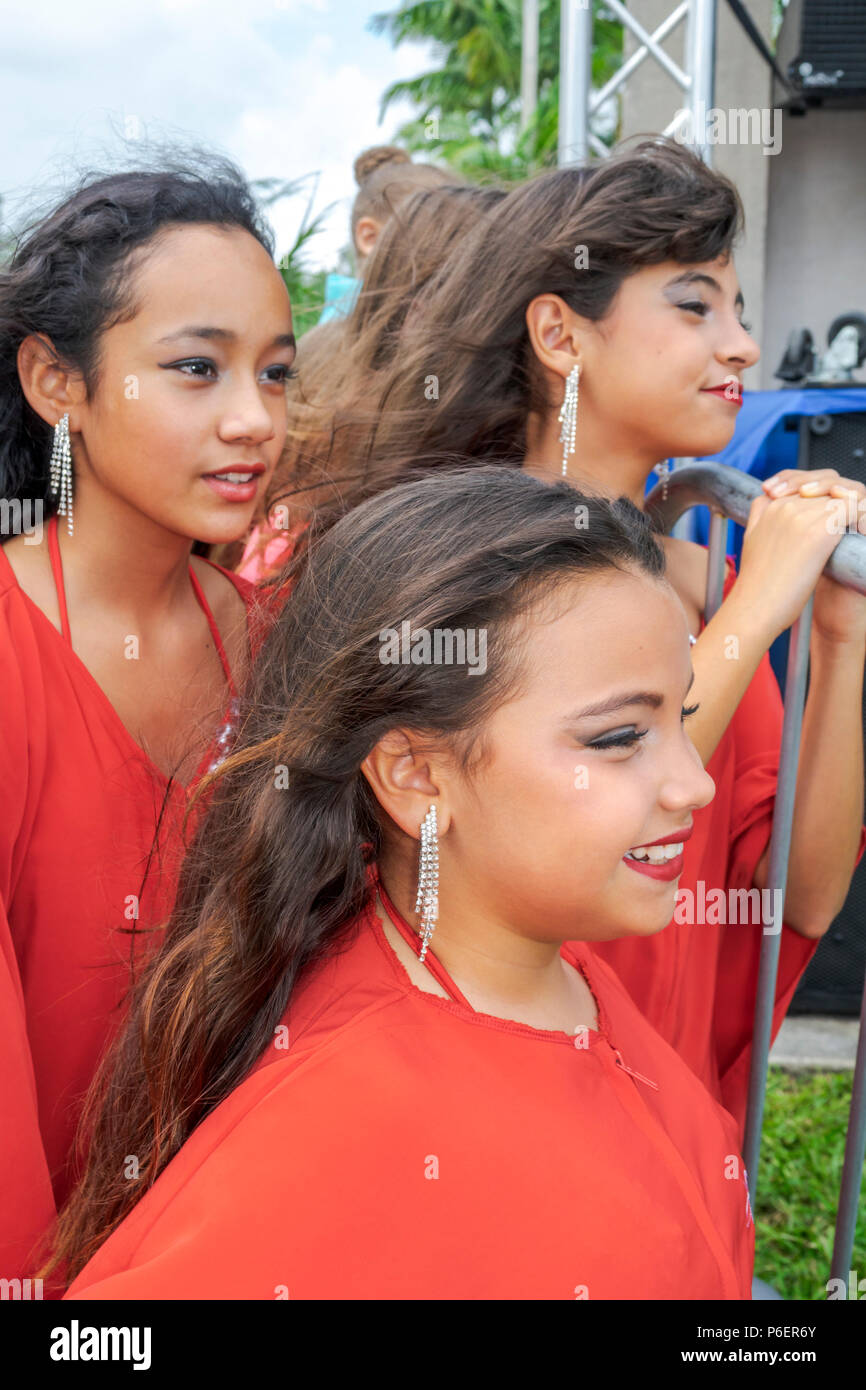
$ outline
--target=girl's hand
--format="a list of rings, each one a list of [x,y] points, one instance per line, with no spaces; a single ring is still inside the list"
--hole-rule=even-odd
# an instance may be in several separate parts
[[[822,469],[805,473],[801,470],[785,470],[763,481],[764,492],[773,499],[796,496],[823,499],[827,528],[834,534],[841,535],[846,528],[866,535],[866,485],[857,481],[841,477],[835,469]],[[817,580],[812,624],[814,632],[828,642],[838,643],[866,641],[866,598],[823,575]]]
[[[763,492],[752,501],[744,536],[738,580],[727,602],[743,612],[744,620],[750,627],[759,629],[767,647],[798,618],[817,585],[824,566],[844,533],[841,529],[830,526],[824,498],[804,497],[795,493],[772,500]]]

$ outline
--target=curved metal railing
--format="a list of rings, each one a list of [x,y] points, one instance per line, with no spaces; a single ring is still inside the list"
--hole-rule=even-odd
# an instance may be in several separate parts
[[[780,944],[809,653],[809,639],[813,600],[811,596],[797,621],[791,626],[778,782],[770,844],[767,886],[774,906],[771,930],[763,929],[755,1010],[754,1034],[744,1146],[744,1158],[753,1204],[757,1187],[762,1125]],[[760,482],[751,476],[723,464],[697,463],[672,470],[665,484],[656,485],[646,500],[646,511],[664,533],[692,506],[707,505],[711,510],[705,619],[708,623],[721,604],[725,572],[725,533],[728,518],[745,526],[753,499],[763,492]],[[866,986],[864,990],[830,1278],[848,1280],[866,1143]],[[824,570],[834,580],[866,596],[866,536],[850,533],[841,538]]]

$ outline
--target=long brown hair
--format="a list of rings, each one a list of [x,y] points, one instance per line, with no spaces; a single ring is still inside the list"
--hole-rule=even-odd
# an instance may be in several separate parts
[[[405,459],[411,457],[413,471],[524,456],[528,415],[550,408],[526,328],[526,307],[544,292],[558,295],[580,316],[596,323],[604,318],[626,276],[667,260],[689,265],[730,254],[743,224],[742,206],[734,185],[678,142],[660,137],[624,148],[604,162],[545,171],[508,193],[485,219],[459,242],[426,290],[400,336],[399,351],[377,376],[374,391],[367,379],[351,401],[343,400],[334,429],[327,469],[343,481],[331,516],[400,481]]]
[[[342,404],[377,392],[376,377],[392,364],[400,348],[405,326],[419,306],[428,287],[454,249],[476,227],[490,224],[506,191],[494,185],[451,184],[418,190],[396,207],[370,256],[362,288],[346,320],[332,320],[308,332],[300,342],[297,360],[298,376],[289,387],[289,423],[286,443],[268,491],[267,511],[288,498],[300,498],[291,511],[304,519],[329,496],[339,495],[323,483],[338,485],[353,464],[335,444]]]
[[[130,1015],[90,1093],[81,1131],[87,1157],[82,1179],[61,1217],[54,1259],[73,1277],[151,1185],[197,1126],[245,1078],[267,1046],[304,969],[336,951],[369,898],[368,865],[379,857],[384,818],[360,768],[381,737],[392,728],[410,728],[448,741],[468,775],[482,756],[484,720],[520,685],[522,663],[514,626],[553,586],[623,567],[659,577],[665,560],[643,515],[629,501],[582,497],[566,484],[547,485],[514,467],[460,470],[402,485],[354,510],[314,541],[298,571],[292,597],[284,607],[245,698],[242,730],[234,754],[200,787],[208,805],[182,869],[177,900],[162,946],[138,989]],[[382,637],[407,621],[412,629],[487,630],[487,666],[470,680],[458,664],[392,664],[382,659]],[[131,1181],[123,1171],[128,1155],[137,1156],[140,1176]],[[588,509],[577,527],[576,506]]]

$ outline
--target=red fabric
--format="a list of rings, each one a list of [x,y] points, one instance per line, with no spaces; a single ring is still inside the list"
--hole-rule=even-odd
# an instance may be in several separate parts
[[[251,1075],[207,1118],[70,1287],[70,1299],[749,1299],[755,1237],[734,1121],[641,1016],[614,973],[581,943],[565,943],[562,954],[583,972],[596,998],[601,1032],[587,1031],[581,1048],[573,1036],[492,1017],[414,987],[370,909],[352,927],[343,946],[302,976],[279,1029]]]
[[[626,938],[592,945],[594,952],[613,966],[648,1021],[683,1057],[715,1097],[723,1102],[744,1129],[753,1025],[762,924],[671,922],[663,932],[648,938]],[[694,834],[684,847],[684,869],[678,889],[691,891],[697,909],[700,880],[706,896],[714,889],[726,890],[751,887],[757,865],[770,840],[778,772],[784,706],[769,659],[765,654],[707,768],[717,787],[713,802],[694,813]],[[804,937],[783,923],[772,1030],[775,1039],[802,974],[817,949],[818,941]],[[724,596],[736,580],[735,564],[729,556]],[[862,830],[858,861],[866,845],[866,830]]]
[[[187,794],[175,783],[167,797],[156,857],[142,886],[167,782],[145,755],[70,645],[22,590],[0,547],[0,985],[0,1109],[0,1278],[26,1277],[34,1272],[34,1247],[68,1193],[72,1177],[70,1149],[82,1097],[94,1073],[100,1052],[116,1029],[129,981],[129,961],[142,959],[149,924],[162,921],[171,903],[180,849],[180,820]],[[223,570],[246,602],[252,650],[256,650],[268,626],[250,585]],[[133,897],[140,897],[137,922]]]

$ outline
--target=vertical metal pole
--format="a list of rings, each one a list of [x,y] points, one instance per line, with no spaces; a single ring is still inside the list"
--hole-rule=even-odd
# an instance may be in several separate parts
[[[707,140],[707,113],[712,109],[714,101],[715,36],[716,30],[716,0],[690,0],[685,51],[686,67],[691,79],[688,101],[695,146],[708,166],[712,161],[712,147]]]
[[[852,1096],[848,1127],[831,1271],[831,1278],[840,1278],[847,1282],[854,1241],[856,1219],[866,1146],[866,982],[864,982],[857,1055],[852,1086]]]
[[[721,605],[724,586],[726,546],[728,519],[723,513],[712,511],[708,543],[708,560],[707,587],[704,611],[705,624],[709,622]]]
[[[589,151],[589,105],[591,81],[592,17],[591,0],[561,0],[559,97],[558,164],[562,166],[586,161]]]
[[[539,0],[523,0],[522,9],[521,84],[521,100],[520,131],[525,131],[529,125],[535,112],[537,104],[539,41]]]
[[[767,884],[773,906],[771,930],[763,923],[757,989],[744,1149],[744,1153],[753,1210],[755,1206],[765,1094],[789,855],[809,654],[809,640],[814,599],[811,595],[799,618],[790,630],[790,637],[779,772],[770,845]]]

